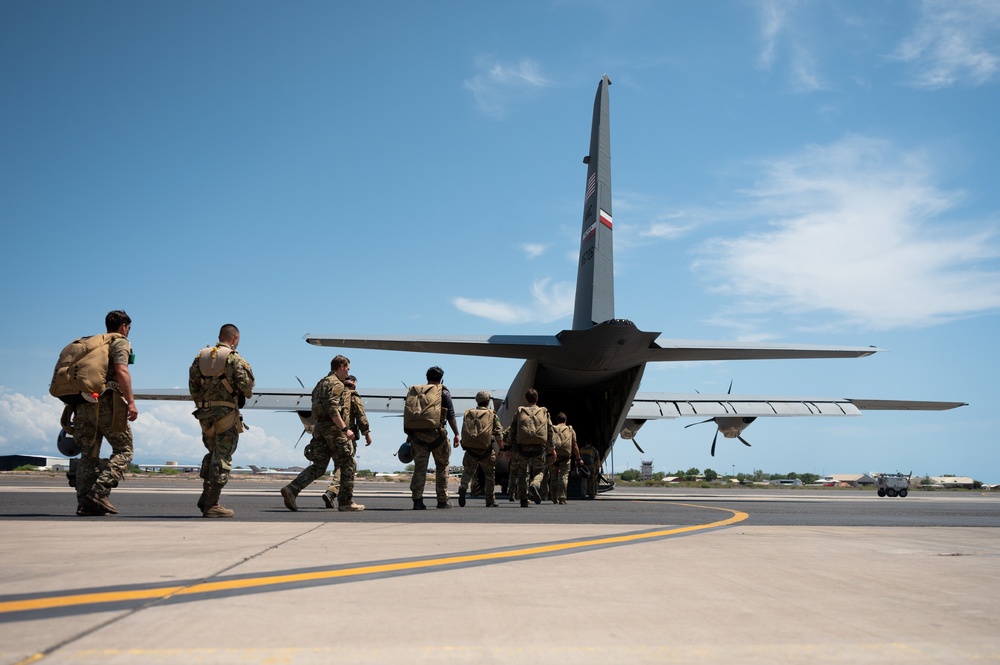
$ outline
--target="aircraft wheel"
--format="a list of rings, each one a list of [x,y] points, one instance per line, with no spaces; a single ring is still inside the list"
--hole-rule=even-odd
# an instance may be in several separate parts
[[[908,490],[904,488],[899,490],[898,495],[899,497],[904,498],[908,495]]]
[[[886,491],[887,496],[891,498],[897,496],[897,492],[896,490],[892,488],[888,488]]]
[[[883,488],[879,488],[877,491],[878,496],[881,497],[885,497],[887,491]]]

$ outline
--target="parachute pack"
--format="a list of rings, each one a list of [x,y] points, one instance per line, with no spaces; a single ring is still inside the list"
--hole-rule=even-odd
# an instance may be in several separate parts
[[[491,446],[495,414],[491,409],[483,408],[474,408],[466,411],[463,417],[461,440],[462,448],[468,450],[485,450]]]
[[[572,454],[573,429],[566,424],[554,425],[553,432],[553,442],[557,458],[561,460],[569,458]]]
[[[123,336],[118,333],[106,333],[77,339],[62,349],[55,367],[50,385],[50,394],[67,404],[76,405],[85,401],[96,402],[98,397],[107,389],[107,379],[111,341]]]
[[[442,392],[443,388],[440,384],[410,385],[404,404],[403,421],[403,428],[406,433],[412,430],[427,430],[436,429],[441,426],[442,402]]]
[[[547,411],[544,407],[532,406],[522,406],[518,408],[517,425],[517,440],[519,445],[543,445],[547,443],[549,417]]]

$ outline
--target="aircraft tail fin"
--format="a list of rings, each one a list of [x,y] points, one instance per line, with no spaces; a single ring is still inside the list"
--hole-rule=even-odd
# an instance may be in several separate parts
[[[608,88],[611,84],[610,78],[604,74],[599,84],[595,99],[590,147],[590,151],[584,162],[588,164],[573,325],[574,330],[588,329],[594,325],[614,318],[614,293],[611,188],[609,109],[608,98]]]

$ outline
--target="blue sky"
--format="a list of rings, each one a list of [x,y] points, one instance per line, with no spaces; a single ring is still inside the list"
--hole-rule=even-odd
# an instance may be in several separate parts
[[[752,448],[727,440],[709,457],[713,428],[685,420],[652,422],[638,434],[645,456],[623,440],[614,447],[617,471],[652,458],[658,471],[692,467],[742,471],[841,473],[899,470],[1000,482],[997,428],[1000,321],[1000,129],[1000,3],[983,1],[901,2],[376,2],[0,2],[0,185],[2,308],[0,355],[0,453],[54,453],[59,404],[46,393],[57,351],[73,337],[102,331],[105,312],[122,307],[133,317],[134,384],[145,389],[184,386],[189,362],[226,321],[236,323],[260,387],[311,386],[324,375],[333,352],[303,343],[303,334],[547,334],[570,326],[593,95],[602,73],[614,80],[610,92],[616,263],[616,316],[676,338],[879,346],[889,352],[858,360],[662,364],[647,367],[642,390],[740,393],[967,401],[969,406],[946,413],[870,413],[860,418],[759,420],[744,433]],[[505,389],[520,363],[514,361],[349,350],[362,389],[420,382],[428,365],[441,364],[451,387]],[[142,403],[135,431],[137,462],[197,461],[203,453],[190,405]],[[250,412],[235,463],[302,464],[299,421],[291,415]],[[395,470],[400,420],[374,417],[374,446],[361,452],[360,468]]]

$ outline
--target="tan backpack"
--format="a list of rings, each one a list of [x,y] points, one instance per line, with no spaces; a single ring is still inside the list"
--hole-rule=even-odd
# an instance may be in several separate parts
[[[518,408],[517,425],[517,440],[519,445],[543,445],[547,444],[549,419],[547,410],[543,407],[533,406],[522,406]]]
[[[573,429],[569,426],[564,424],[554,425],[553,432],[553,442],[557,458],[561,460],[569,458],[572,454]]]
[[[124,336],[119,333],[106,333],[77,339],[62,349],[55,367],[50,385],[50,394],[71,405],[81,404],[85,401],[96,402],[98,398],[107,388],[107,379],[111,341]]]
[[[441,426],[442,402],[442,394],[443,386],[439,384],[410,385],[404,404],[403,421],[404,433],[413,430],[425,430],[436,429]]]
[[[461,440],[462,448],[468,450],[485,450],[491,446],[494,420],[495,416],[494,411],[488,408],[473,408],[466,411],[463,417]]]

